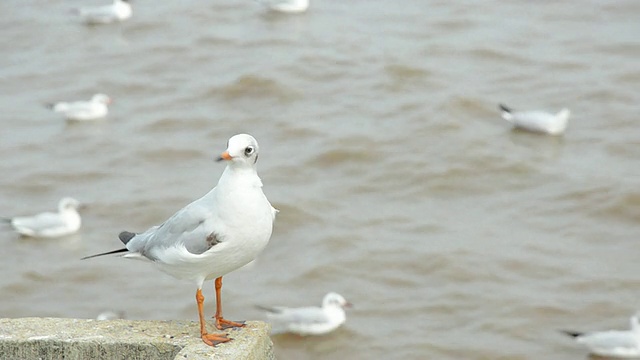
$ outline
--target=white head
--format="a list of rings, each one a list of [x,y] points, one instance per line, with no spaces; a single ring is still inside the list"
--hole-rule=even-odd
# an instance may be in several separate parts
[[[330,292],[325,295],[323,299],[323,303],[322,304],[323,308],[348,308],[352,306],[352,304],[345,300],[343,296],[334,292]]]
[[[99,93],[94,95],[93,96],[91,100],[93,102],[101,103],[107,105],[111,103],[112,101],[110,97],[104,94]]]
[[[249,166],[254,167],[258,159],[259,147],[255,138],[247,134],[239,134],[230,138],[227,144],[227,148],[225,152],[223,152],[217,160],[220,161],[225,160],[236,166]]]
[[[564,108],[556,114],[556,117],[560,120],[562,120],[566,122],[570,116],[570,110],[566,108]]]
[[[63,212],[70,211],[70,210],[75,211],[79,208],[80,204],[77,200],[74,199],[69,197],[64,197],[66,198],[62,198],[59,202],[58,208],[59,212]]]

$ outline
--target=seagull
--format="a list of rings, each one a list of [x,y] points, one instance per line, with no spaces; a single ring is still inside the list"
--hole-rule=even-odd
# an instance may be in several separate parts
[[[256,166],[259,150],[258,143],[251,135],[240,134],[229,138],[226,151],[219,156],[218,161],[226,161],[227,165],[216,186],[206,194],[180,210],[163,223],[140,233],[124,231],[119,234],[119,239],[125,244],[125,248],[91,256],[85,258],[125,252],[124,257],[152,261],[163,271],[179,279],[187,280],[197,286],[196,296],[200,325],[201,338],[208,345],[212,346],[231,340],[223,334],[211,334],[207,332],[203,310],[204,298],[201,290],[205,280],[215,279],[216,304],[215,327],[220,330],[232,327],[243,327],[244,323],[230,321],[223,318],[221,296],[222,276],[241,267],[255,259],[267,244],[271,236],[274,221],[277,210],[272,207],[262,190],[263,185],[257,174]]]
[[[75,10],[76,13],[81,16],[86,23],[91,25],[100,24],[107,24],[115,22],[127,20],[132,16],[132,7],[128,0],[114,0],[112,4],[98,7],[86,7]]]
[[[102,312],[96,317],[96,320],[102,320],[100,321],[109,320],[124,319],[125,315],[124,311],[117,311],[119,312],[108,310],[106,310]]]
[[[309,0],[254,0],[266,6],[273,11],[285,13],[300,13],[304,12],[308,9],[309,5]]]
[[[46,212],[31,216],[16,217],[3,220],[11,225],[15,231],[24,236],[30,237],[49,238],[54,238],[69,235],[79,231],[81,224],[81,218],[77,210],[80,204],[77,200],[69,197],[65,197],[59,201],[57,213],[51,212]]]
[[[569,331],[562,331],[575,339],[577,343],[582,344],[588,348],[592,354],[603,356],[607,356],[623,358],[635,358],[640,356],[640,313],[636,313],[630,319],[630,330],[613,330],[598,332],[585,333]]]
[[[320,335],[328,333],[335,330],[346,321],[346,317],[344,309],[352,306],[352,304],[346,301],[344,297],[334,292],[330,292],[324,296],[322,303],[322,307],[304,307],[298,308],[276,307],[271,307],[257,306],[261,309],[267,311],[267,317],[269,321],[273,326],[272,333],[282,333],[289,332],[304,336],[309,335]]]
[[[552,114],[540,111],[520,112],[516,112],[504,105],[500,104],[499,106],[502,112],[502,118],[513,124],[514,127],[533,132],[550,134],[551,135],[561,135],[565,131],[570,114],[569,109],[565,108],[556,114]]]
[[[83,121],[88,120],[93,120],[105,117],[108,113],[108,109],[107,105],[113,101],[106,94],[96,94],[88,101],[64,102],[59,102],[46,105],[56,112],[63,113],[63,114],[67,120]]]

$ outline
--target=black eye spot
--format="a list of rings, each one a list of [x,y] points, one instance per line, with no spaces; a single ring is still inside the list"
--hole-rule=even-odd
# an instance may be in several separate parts
[[[246,157],[247,155],[247,157],[253,154],[254,152],[254,148],[253,146],[249,146],[245,148],[244,153]]]

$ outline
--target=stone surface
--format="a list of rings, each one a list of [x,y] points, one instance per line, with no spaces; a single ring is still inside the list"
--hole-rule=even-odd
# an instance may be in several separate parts
[[[16,319],[0,319],[0,359],[41,359],[45,360],[62,359],[147,359],[151,360],[196,359],[246,359],[250,360],[275,359],[273,352],[273,345],[269,337],[269,326],[262,322],[248,322],[244,328],[225,331],[232,340],[212,348],[202,342],[199,335],[199,323],[184,321],[148,321],[116,320],[104,321],[85,319],[39,318],[18,318]]]

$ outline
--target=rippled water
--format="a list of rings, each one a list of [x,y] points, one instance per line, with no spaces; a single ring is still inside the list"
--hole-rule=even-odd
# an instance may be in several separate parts
[[[584,358],[586,353],[556,331],[562,328],[585,330],[626,327],[628,315],[639,308],[640,152],[639,102],[640,3],[633,1],[548,2],[500,1],[314,1],[308,13],[296,17],[267,14],[253,1],[180,2],[164,3],[136,0],[132,21],[113,26],[87,27],[75,21],[67,9],[78,4],[68,1],[1,1],[0,84],[3,129],[0,133],[0,213],[7,216],[54,209],[59,198],[71,195],[88,204],[80,234],[57,240],[22,239],[3,228],[0,291],[0,316],[94,317],[104,309],[122,310],[131,319],[197,319],[193,286],[170,278],[145,263],[110,257],[80,262],[82,256],[119,247],[119,230],[141,231],[161,221],[214,186],[223,168],[211,160],[224,150],[226,139],[238,132],[252,133],[262,145],[259,168],[267,196],[280,211],[271,243],[253,266],[225,277],[225,313],[229,318],[263,319],[254,305],[312,305],[328,291],[338,291],[355,304],[343,329],[318,338],[275,337],[276,349],[280,359],[483,359]],[[518,109],[573,110],[568,132],[562,139],[511,131],[496,111],[499,101]],[[115,99],[107,120],[86,124],[68,124],[40,105],[46,101],[84,99],[100,90]],[[213,285],[206,285],[207,311],[213,314]]]

